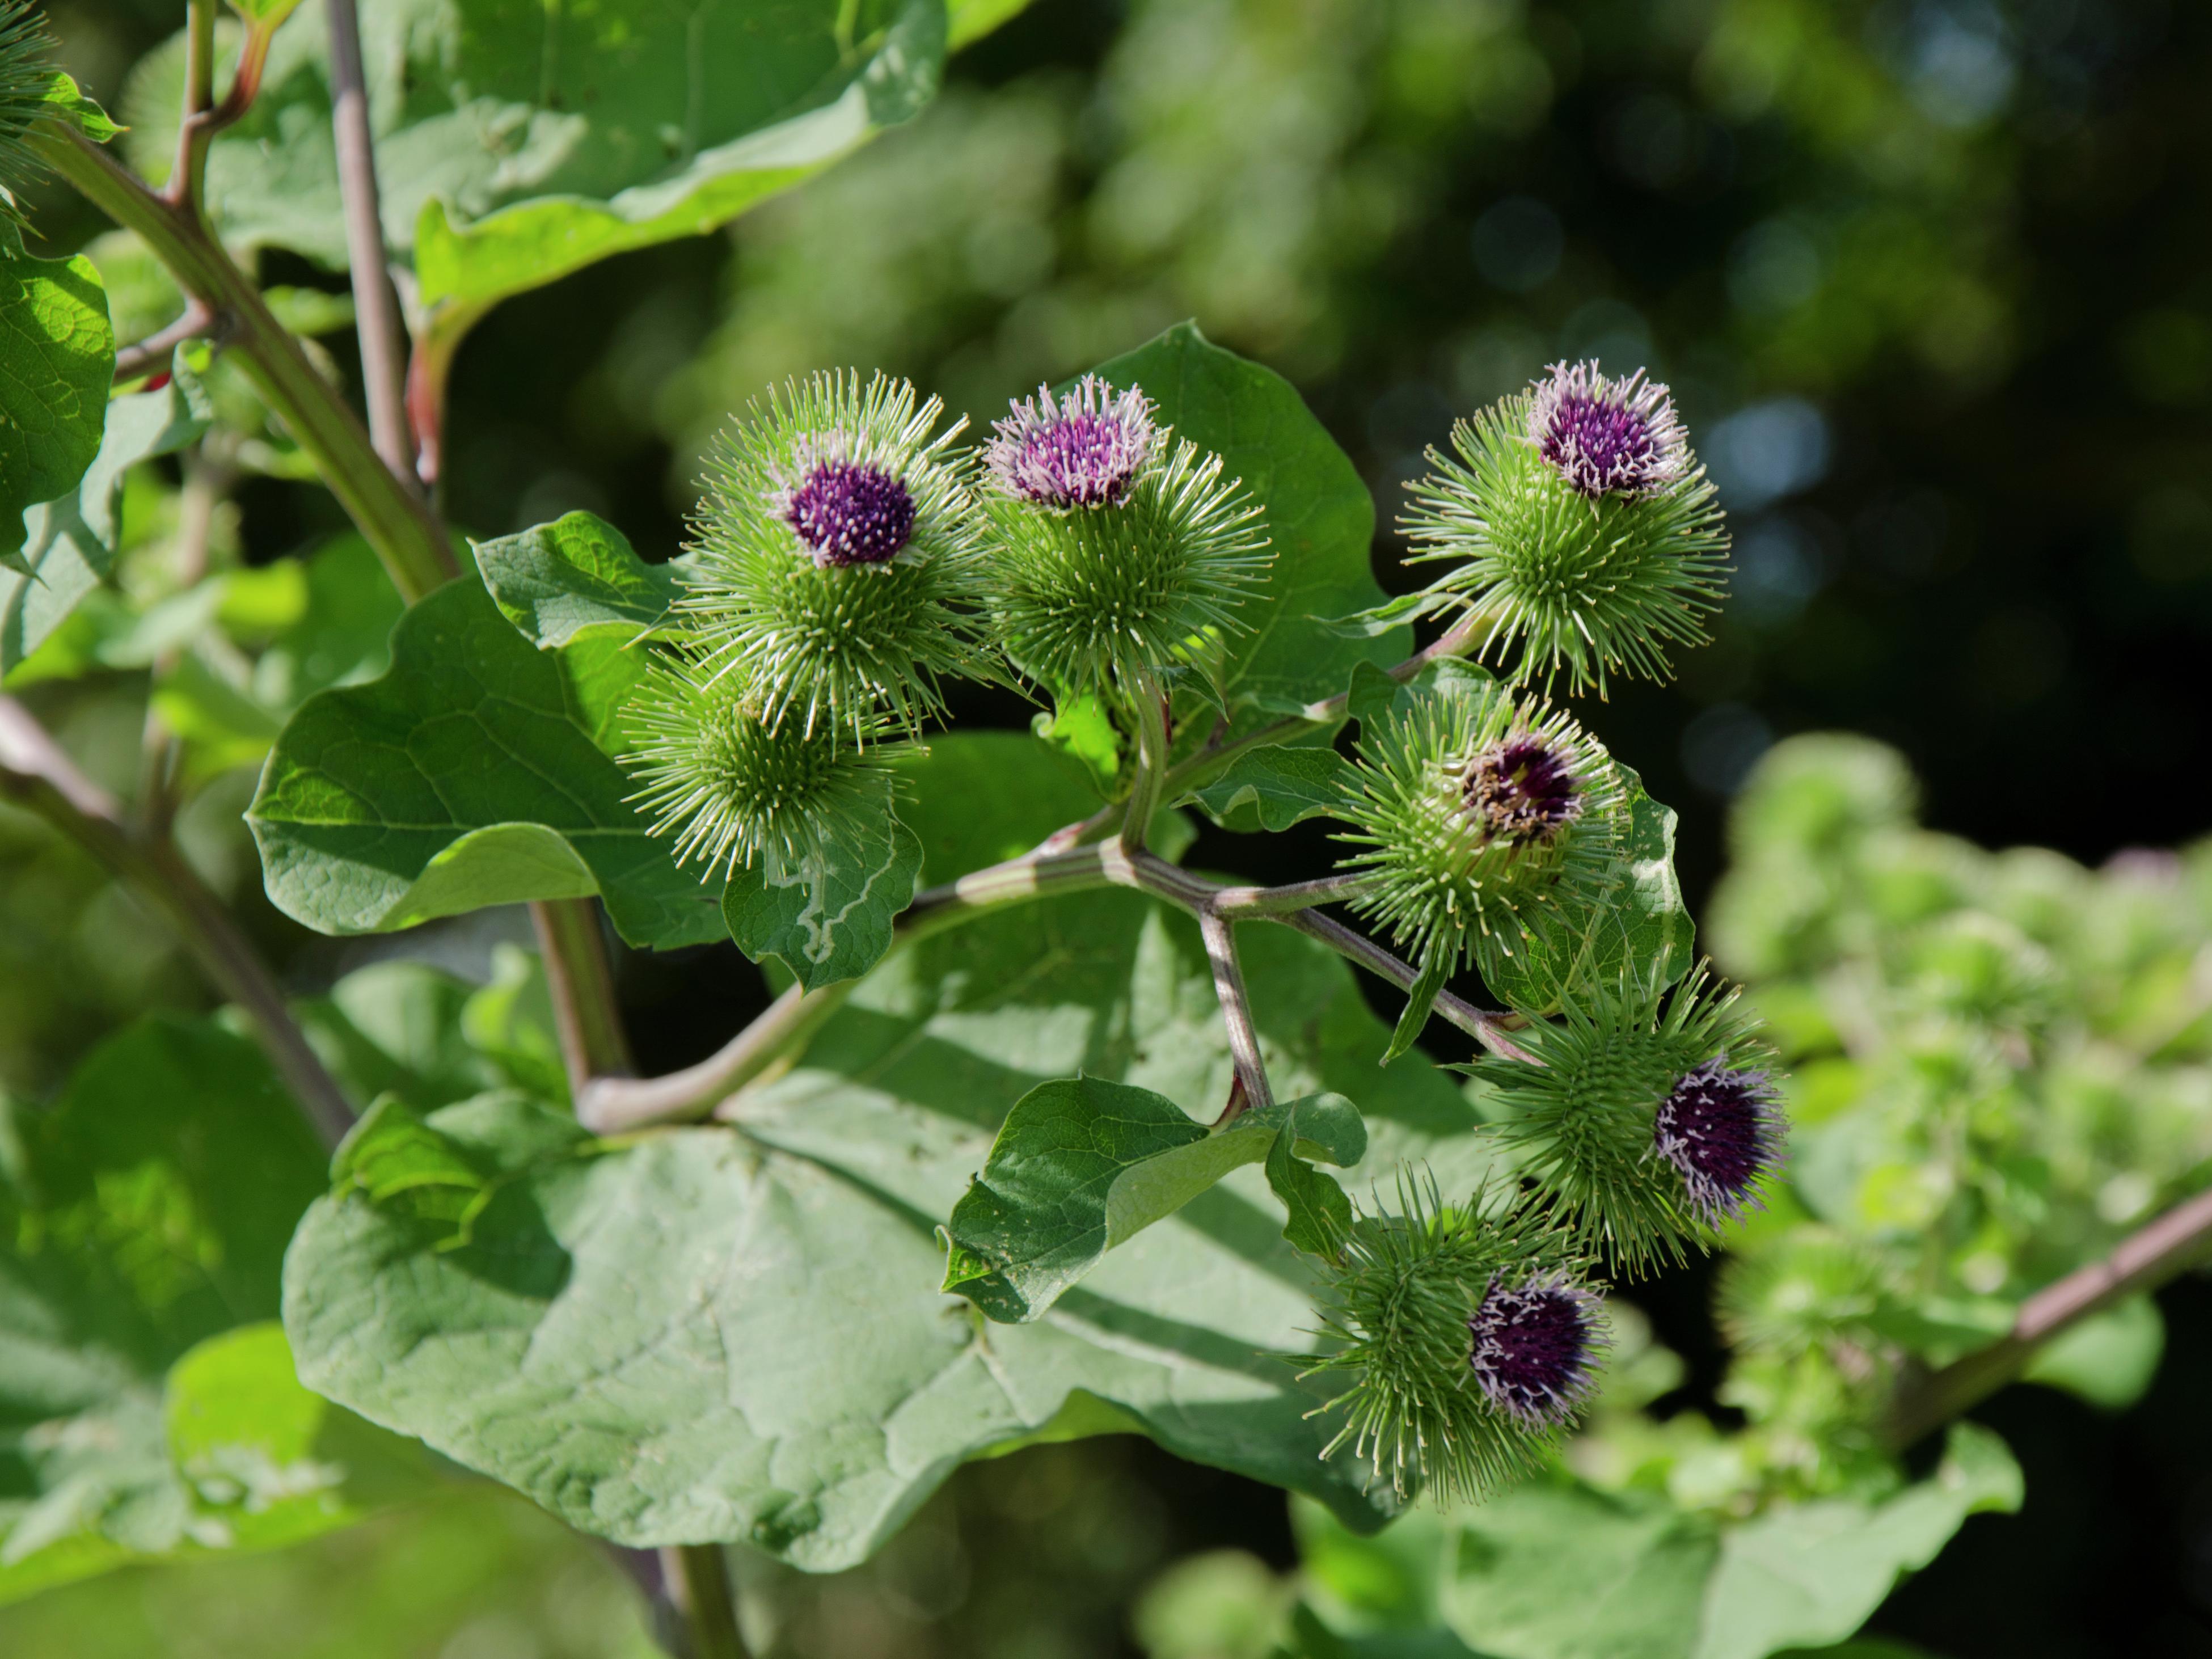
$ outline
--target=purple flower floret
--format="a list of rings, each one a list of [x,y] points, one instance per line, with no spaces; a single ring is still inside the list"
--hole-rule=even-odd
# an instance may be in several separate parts
[[[1005,493],[1044,507],[1060,509],[1109,506],[1122,501],[1137,477],[1157,458],[1166,435],[1153,422],[1152,404],[1139,388],[1120,391],[1094,374],[1086,374],[1066,396],[1058,399],[1042,386],[1036,398],[1012,404],[1011,415],[994,422],[995,437],[985,447],[985,463]]]
[[[1465,775],[1462,788],[1466,810],[1485,829],[1488,838],[1522,847],[1548,842],[1560,829],[1581,815],[1583,806],[1583,791],[1565,755],[1559,745],[1539,734],[1528,732],[1510,736],[1478,754]]]
[[[1764,1072],[1730,1069],[1724,1059],[1715,1059],[1683,1075],[1656,1110],[1653,1148],[1677,1169],[1695,1209],[1712,1225],[1731,1220],[1758,1202],[1755,1188],[1780,1163],[1785,1127],[1771,1081]]]
[[[1470,1322],[1473,1338],[1470,1364],[1478,1384],[1495,1404],[1532,1427],[1549,1427],[1565,1423],[1589,1395],[1595,1380],[1597,1356],[1603,1342],[1599,1322],[1600,1299],[1593,1293],[1552,1277],[1510,1291],[1492,1281]]]
[[[917,510],[913,495],[901,478],[881,469],[833,454],[812,463],[783,498],[781,515],[811,551],[817,567],[884,564],[907,545],[915,528]]]
[[[1625,380],[1609,380],[1593,362],[1571,366],[1561,362],[1536,388],[1529,410],[1528,437],[1574,491],[1594,500],[1607,495],[1636,497],[1658,493],[1686,475],[1691,465],[1687,441],[1666,386],[1648,382],[1641,368]]]

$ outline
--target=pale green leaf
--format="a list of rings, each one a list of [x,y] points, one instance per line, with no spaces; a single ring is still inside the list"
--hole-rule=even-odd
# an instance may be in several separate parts
[[[179,359],[167,386],[126,395],[106,404],[105,431],[95,431],[96,452],[65,494],[44,501],[23,515],[22,574],[0,569],[0,675],[12,671],[43,645],[88,594],[109,576],[120,544],[120,509],[125,476],[137,464],[180,448],[205,431],[210,412],[199,383]],[[10,262],[0,261],[0,279]]]
[[[559,647],[586,635],[605,631],[627,641],[662,623],[683,592],[678,574],[682,564],[649,565],[639,557],[620,532],[589,513],[573,512],[555,521],[507,537],[476,543],[472,549],[486,586],[503,615],[540,649]]]
[[[220,1353],[205,1346],[277,1311],[279,1266],[297,1217],[324,1184],[322,1150],[253,1044],[215,1025],[153,1019],[131,1026],[93,1052],[51,1109],[16,1118],[21,1154],[0,1181],[0,1601],[134,1560],[282,1542],[348,1520],[358,1510],[347,1457],[319,1455],[301,1468],[302,1412],[325,1427],[345,1413],[289,1395],[289,1420],[255,1431],[210,1418],[204,1387],[211,1375],[266,1401],[296,1386],[272,1334]]]
[[[1933,1475],[1877,1504],[1837,1498],[1778,1507],[1728,1529],[1706,1595],[1702,1627],[1691,1659],[1759,1659],[1783,1650],[1836,1643],[1853,1635],[1903,1577],[1932,1561],[1969,1516],[1984,1511],[2016,1511],[2023,1494],[2021,1471],[2001,1440],[1978,1425],[1961,1422],[1951,1428],[1943,1458]]]
[[[1286,1243],[1261,1171],[1242,1169],[1110,1254],[1035,1323],[988,1327],[939,1287],[945,1259],[932,1224],[951,1211],[1012,1106],[1037,1085],[1079,1073],[1163,1095],[1184,1114],[1218,1112],[1232,1071],[1196,928],[1134,894],[1107,891],[1019,906],[900,949],[859,983],[791,1072],[737,1098],[731,1124],[597,1143],[562,1115],[499,1099],[445,1109],[427,1121],[496,1187],[467,1242],[446,1249],[454,1228],[353,1194],[319,1202],[291,1252],[286,1320],[311,1387],[521,1489],[580,1527],[633,1543],[741,1538],[814,1570],[850,1565],[879,1545],[961,1460],[1042,1437],[1139,1431],[1182,1455],[1316,1494],[1359,1526],[1380,1520],[1358,1465],[1317,1455],[1333,1430],[1305,1414],[1322,1401],[1279,1358],[1310,1344],[1314,1269]],[[1449,1186],[1470,1184],[1490,1167],[1466,1101],[1419,1057],[1375,1071],[1379,1029],[1340,961],[1288,929],[1249,929],[1244,959],[1271,1075],[1286,1096],[1358,1088],[1371,1142],[1352,1179],[1387,1182],[1407,1158],[1426,1158]],[[903,806],[933,878],[946,878],[1036,842],[1090,803],[1084,783],[1029,737],[944,738],[904,770],[915,799]]]
[[[2022,1372],[2023,1379],[2063,1389],[2107,1411],[2124,1410],[2142,1397],[2155,1377],[2165,1347],[2165,1324],[2156,1304],[2147,1297],[2135,1297],[2081,1322],[2036,1352]]]
[[[115,349],[104,289],[96,267],[82,255],[60,262],[29,258],[18,248],[11,253],[0,247],[0,563],[28,569],[19,554],[26,538],[26,509],[73,491],[100,450]]]
[[[1296,1248],[1316,1257],[1334,1259],[1353,1220],[1349,1200],[1335,1180],[1311,1166],[1310,1140],[1315,1117],[1330,1112],[1337,1097],[1323,1096],[1291,1103],[1281,1109],[1282,1125],[1267,1152],[1265,1168],[1270,1188],[1288,1212],[1283,1237]],[[1357,1163],[1364,1152],[1364,1131],[1362,1124],[1357,1150],[1348,1146],[1328,1160],[1343,1167]],[[1357,1122],[1356,1110],[1346,1102],[1341,1103]]]
[[[505,620],[481,586],[462,580],[414,605],[392,635],[392,667],[380,680],[312,696],[289,723],[271,755],[248,817],[262,854],[267,891],[281,909],[318,931],[339,934],[386,931],[495,903],[599,894],[618,930],[633,944],[665,947],[726,938],[714,891],[678,867],[627,800],[635,787],[608,750],[618,744],[618,718],[647,667],[641,655],[609,639],[580,640],[556,652],[538,652]]]

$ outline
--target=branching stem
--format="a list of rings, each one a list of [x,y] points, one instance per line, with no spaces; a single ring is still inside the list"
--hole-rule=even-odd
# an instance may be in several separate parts
[[[1200,913],[1199,922],[1237,1079],[1249,1109],[1263,1109],[1273,1103],[1235,942],[1233,921],[1210,908]]]
[[[28,711],[10,697],[0,695],[0,797],[39,814],[82,847],[164,918],[207,980],[246,1013],[265,1054],[321,1139],[333,1146],[353,1121],[352,1109],[289,1012],[281,989],[253,945],[165,836],[143,835],[127,821],[116,800],[83,775]]]
[[[2106,1258],[2082,1267],[2039,1291],[2021,1306],[2012,1330],[1996,1342],[1901,1387],[1883,1429],[1885,1441],[1900,1451],[2017,1377],[2041,1346],[2088,1316],[2131,1295],[2154,1290],[2212,1252],[2212,1190],[2207,1190],[2171,1209],[2124,1241]]]

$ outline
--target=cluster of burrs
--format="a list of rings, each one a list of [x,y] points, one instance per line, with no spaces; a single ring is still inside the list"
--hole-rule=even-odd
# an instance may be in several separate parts
[[[863,805],[889,799],[884,752],[943,716],[947,683],[1027,678],[1059,698],[1096,693],[1113,706],[1167,674],[1205,661],[1204,643],[1237,628],[1233,608],[1268,559],[1259,511],[1213,456],[1164,429],[1144,392],[1086,376],[1066,392],[1017,403],[979,454],[956,447],[965,422],[945,423],[941,403],[890,377],[818,374],[775,390],[749,407],[716,445],[682,599],[662,630],[649,683],[629,714],[629,763],[655,830],[714,879],[766,861],[771,880],[815,866],[859,824]]]
[[[1405,1492],[1417,1474],[1447,1499],[1483,1493],[1542,1458],[1590,1393],[1604,1331],[1595,1276],[1606,1266],[1632,1274],[1709,1247],[1759,1198],[1784,1157],[1787,1129],[1756,1023],[1700,968],[1678,986],[1628,958],[1590,967],[1637,859],[1640,789],[1590,735],[1546,702],[1538,686],[1565,667],[1571,687],[1604,686],[1608,668],[1663,674],[1667,646],[1698,642],[1719,597],[1725,530],[1665,387],[1561,363],[1535,386],[1455,428],[1452,458],[1431,452],[1435,472],[1415,485],[1407,526],[1423,557],[1453,563],[1425,592],[1372,615],[1452,617],[1476,652],[1509,657],[1498,678],[1460,670],[1363,724],[1347,800],[1345,869],[1369,878],[1352,902],[1421,967],[1424,986],[1470,964],[1522,1018],[1504,1055],[1473,1066],[1518,1185],[1449,1211],[1429,1198],[1356,1218],[1332,1270],[1329,1369],[1350,1371],[1345,1434]]]

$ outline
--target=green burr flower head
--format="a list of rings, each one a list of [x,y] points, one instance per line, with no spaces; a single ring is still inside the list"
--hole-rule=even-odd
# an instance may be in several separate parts
[[[52,73],[52,40],[38,9],[27,0],[0,0],[0,221],[16,222],[22,216],[18,198],[24,185],[39,172],[39,165],[26,141],[31,125],[43,111],[46,85]]]
[[[993,552],[989,606],[1006,649],[1023,671],[1062,696],[1136,685],[1152,673],[1206,656],[1207,641],[1239,628],[1235,614],[1245,590],[1261,579],[1271,560],[1262,511],[1237,480],[1224,479],[1220,458],[1154,431],[1143,397],[1088,380],[1069,398],[1017,405],[993,447],[988,511]]]
[[[1594,1387],[1605,1342],[1601,1299],[1584,1285],[1588,1265],[1563,1230],[1528,1206],[1488,1206],[1480,1193],[1463,1210],[1443,1207],[1433,1186],[1406,1181],[1399,1188],[1400,1212],[1357,1214],[1325,1292],[1322,1333],[1339,1345],[1314,1370],[1348,1373],[1352,1380],[1323,1410],[1342,1412],[1346,1420],[1327,1454],[1347,1446],[1372,1462],[1402,1498],[1424,1484],[1444,1502],[1480,1498],[1530,1471],[1553,1449]]]
[[[1358,848],[1342,866],[1375,878],[1352,906],[1389,928],[1393,943],[1419,961],[1440,949],[1492,972],[1527,945],[1583,926],[1614,885],[1627,809],[1625,788],[1608,755],[1571,720],[1484,679],[1474,687],[1450,686],[1363,729],[1351,783],[1336,815],[1352,827],[1339,838]]]
[[[810,730],[794,711],[775,721],[763,714],[763,700],[737,672],[717,672],[696,659],[672,654],[658,659],[624,721],[629,747],[623,763],[641,787],[630,799],[652,817],[651,833],[672,838],[678,862],[702,861],[707,879],[724,879],[764,860],[773,879],[818,865],[824,846],[890,788],[890,775],[866,748],[884,735],[880,720],[864,721],[858,731],[865,746],[846,743],[847,730],[823,726]]]
[[[1670,994],[1620,990],[1573,999],[1559,1020],[1534,1022],[1512,1036],[1536,1063],[1500,1059],[1481,1063],[1476,1073],[1492,1085],[1505,1115],[1497,1131],[1518,1152],[1522,1172],[1546,1194],[1589,1248],[1629,1271],[1642,1272],[1657,1260],[1680,1261],[1687,1246],[1710,1249],[1723,1226],[1753,1206],[1783,1158],[1785,1128],[1766,1067],[1772,1058],[1733,989],[1723,990],[1701,969]]]
[[[878,374],[864,384],[857,374],[817,374],[774,391],[752,404],[716,445],[680,616],[717,671],[736,672],[769,722],[793,714],[805,732],[827,727],[855,742],[877,710],[908,732],[942,708],[941,679],[994,674],[975,637],[984,569],[967,461],[948,448],[961,426],[938,432],[943,406],[934,398],[919,405],[911,385]]]
[[[1669,677],[1668,649],[1705,642],[1705,621],[1723,598],[1728,538],[1713,487],[1688,450],[1665,389],[1634,377],[1612,381],[1592,364],[1559,365],[1535,386],[1454,427],[1450,455],[1431,450],[1431,473],[1411,487],[1413,505],[1401,521],[1419,550],[1412,562],[1450,561],[1455,567],[1430,586],[1425,610],[1464,610],[1488,618],[1483,649],[1518,647],[1514,671],[1520,678],[1551,678],[1565,669],[1573,690],[1606,690],[1609,673],[1624,670],[1658,680]]]

